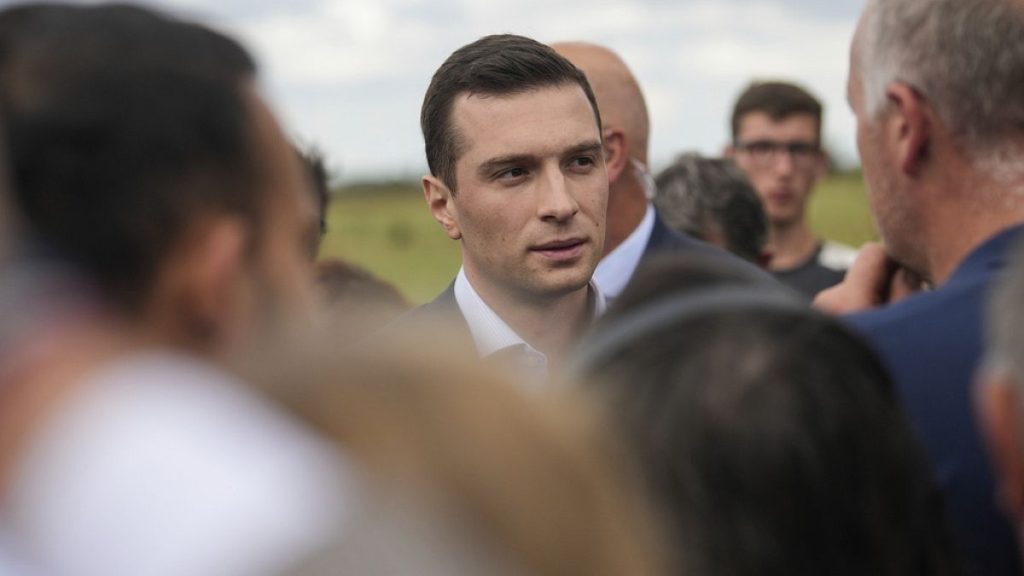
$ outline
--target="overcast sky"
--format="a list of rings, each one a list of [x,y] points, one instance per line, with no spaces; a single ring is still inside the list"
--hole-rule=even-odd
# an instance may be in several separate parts
[[[864,0],[152,0],[170,11],[200,18],[240,38],[259,58],[268,92],[292,135],[319,144],[343,181],[385,175],[418,176],[426,169],[417,114],[431,74],[453,50],[485,34],[510,32],[530,36],[544,42],[586,40],[604,44],[620,53],[636,74],[646,95],[652,118],[651,160],[655,170],[686,149],[717,155],[728,140],[728,113],[737,94],[752,78],[796,79],[825,101],[826,109],[825,141],[843,163],[856,162],[853,118],[845,103],[848,46]]]

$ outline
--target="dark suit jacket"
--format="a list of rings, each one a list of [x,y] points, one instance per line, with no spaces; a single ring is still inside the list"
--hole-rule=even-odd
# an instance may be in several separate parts
[[[1015,238],[1023,237],[1024,226],[1017,226],[994,236],[968,256],[945,285],[936,290],[881,309],[848,317],[849,323],[868,337],[890,370],[905,409],[924,446],[947,498],[956,536],[970,573],[988,575],[1021,574],[1021,568],[1013,529],[996,505],[995,483],[985,449],[980,439],[972,401],[972,381],[983,352],[985,298],[1006,261]]]
[[[454,291],[455,282],[453,280],[444,291],[433,300],[411,310],[392,322],[389,328],[399,327],[414,323],[419,324],[439,321],[443,321],[454,324],[450,327],[464,329],[469,334],[468,326],[457,304]]]
[[[770,284],[781,284],[772,275],[755,265],[727,251],[690,236],[678,232],[670,228],[655,211],[654,225],[638,269],[647,261],[659,254],[671,253],[700,255],[723,263],[731,267],[742,269]]]
[[[402,315],[383,328],[377,337],[382,343],[391,336],[402,335],[411,331],[418,331],[437,336],[437,345],[456,352],[457,356],[467,359],[477,358],[477,351],[468,325],[458,306],[454,292],[454,281],[452,281],[444,291],[433,300]]]
[[[411,314],[426,317],[451,318],[456,314],[458,318],[462,318],[461,312],[455,299],[454,286],[455,284],[453,280],[444,291],[432,301],[425,304],[411,311]],[[465,323],[464,319],[461,320]]]
[[[662,219],[655,209],[654,225],[644,253],[644,260],[652,255],[667,250],[689,250],[718,255],[724,254],[730,256],[728,253],[699,240],[672,230]]]

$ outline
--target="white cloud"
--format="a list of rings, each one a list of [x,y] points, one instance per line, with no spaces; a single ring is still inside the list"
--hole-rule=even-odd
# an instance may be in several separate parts
[[[267,85],[285,120],[295,132],[320,144],[347,177],[397,171],[414,174],[425,166],[418,123],[419,106],[430,76],[453,49],[488,33],[515,32],[546,41],[581,39],[603,43],[623,54],[644,87],[653,120],[652,158],[656,167],[686,148],[715,154],[728,139],[727,120],[733,99],[744,84],[754,77],[790,78],[803,83],[825,100],[827,109],[826,138],[839,146],[840,157],[853,156],[853,123],[845,105],[846,51],[862,0],[830,0],[828,9],[808,0],[490,0],[294,0],[286,3],[269,0],[223,0],[214,5],[203,0],[160,0],[193,13],[205,10],[215,25],[237,35],[256,53],[263,65]]]

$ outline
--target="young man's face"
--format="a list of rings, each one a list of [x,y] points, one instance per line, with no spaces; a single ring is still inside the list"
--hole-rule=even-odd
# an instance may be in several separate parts
[[[588,284],[602,253],[608,186],[600,136],[593,110],[582,89],[574,83],[506,96],[460,95],[454,102],[451,119],[465,145],[456,165],[457,193],[449,199],[444,216],[450,218],[447,228],[450,236],[461,238],[464,268],[474,287],[486,297],[488,293],[535,301],[556,298],[581,289]]]
[[[776,121],[767,114],[760,112],[751,112],[740,119],[738,132],[731,152],[737,164],[747,175],[761,199],[771,226],[785,228],[802,222],[805,217],[806,206],[815,185],[827,171],[827,160],[819,145],[817,120],[810,114],[795,114]]]

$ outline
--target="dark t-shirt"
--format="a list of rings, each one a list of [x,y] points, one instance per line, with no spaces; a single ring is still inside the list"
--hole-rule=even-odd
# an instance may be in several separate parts
[[[839,244],[829,243],[820,243],[812,255],[803,263],[795,267],[784,270],[772,271],[776,279],[812,300],[821,291],[837,284],[843,280],[848,266],[856,252],[851,248]]]

